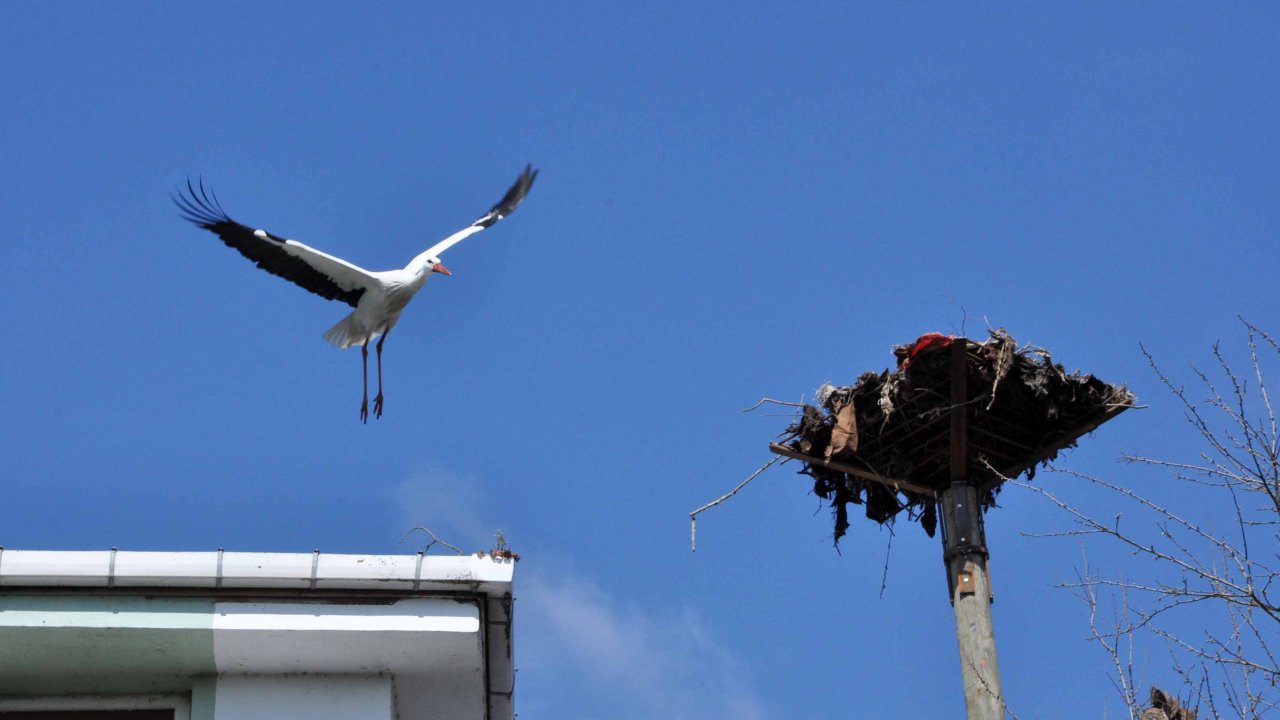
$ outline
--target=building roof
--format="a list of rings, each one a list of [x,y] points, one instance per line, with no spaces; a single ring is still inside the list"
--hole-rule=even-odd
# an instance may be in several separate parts
[[[247,677],[311,678],[329,676],[388,678],[399,717],[512,718],[514,673],[511,641],[513,558],[498,556],[363,555],[320,553],[74,551],[0,550],[0,696],[191,693],[193,710],[213,702],[200,683]]]

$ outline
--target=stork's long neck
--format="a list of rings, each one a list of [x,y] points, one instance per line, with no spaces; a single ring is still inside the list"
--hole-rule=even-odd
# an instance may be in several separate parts
[[[427,251],[412,259],[405,269],[407,272],[411,273],[415,276],[424,276],[430,272],[430,264],[431,256]]]

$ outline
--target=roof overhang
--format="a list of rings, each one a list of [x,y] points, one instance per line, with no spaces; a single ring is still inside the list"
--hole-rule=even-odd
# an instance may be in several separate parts
[[[232,674],[327,674],[392,676],[402,717],[512,717],[511,592],[514,562],[506,558],[221,552],[172,553],[109,551],[79,552],[0,550],[0,694],[153,693],[189,690],[193,678]]]

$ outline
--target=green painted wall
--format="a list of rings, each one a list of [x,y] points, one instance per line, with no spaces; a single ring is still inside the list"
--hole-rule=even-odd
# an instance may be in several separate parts
[[[191,689],[191,720],[215,720],[216,677],[211,676],[198,678],[193,681]]]
[[[77,595],[0,596],[0,694],[141,693],[186,692],[192,688],[192,676],[212,676],[216,673],[212,628],[214,605],[213,599],[124,597]]]

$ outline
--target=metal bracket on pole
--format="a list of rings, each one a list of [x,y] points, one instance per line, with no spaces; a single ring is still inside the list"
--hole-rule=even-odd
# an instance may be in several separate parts
[[[940,502],[943,530],[943,559],[947,574],[949,599],[955,605],[957,577],[976,560],[981,562],[985,570],[989,557],[977,491],[970,485],[956,483],[942,491]],[[994,601],[989,593],[988,601]]]

